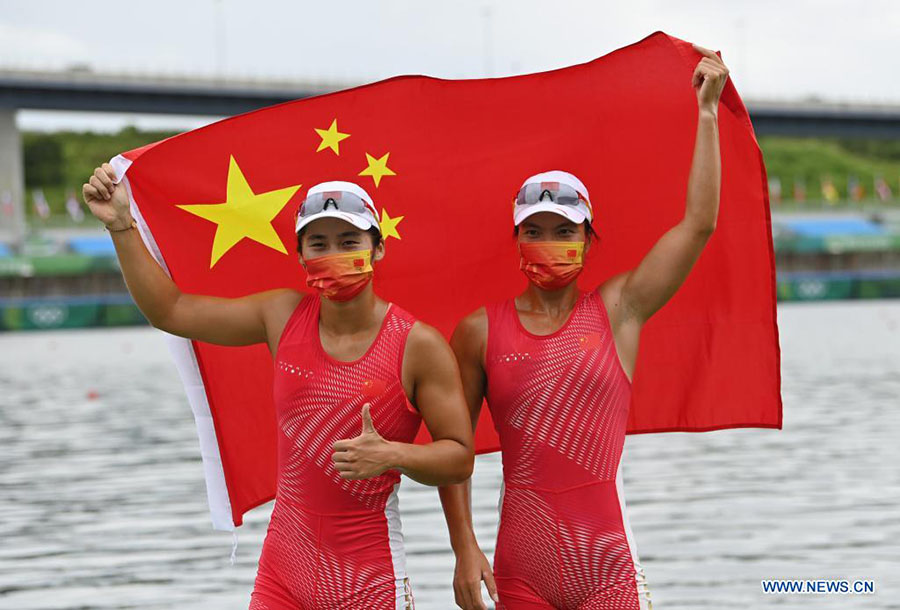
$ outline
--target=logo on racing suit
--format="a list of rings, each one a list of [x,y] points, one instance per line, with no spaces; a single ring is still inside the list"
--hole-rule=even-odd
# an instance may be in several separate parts
[[[368,379],[363,382],[360,391],[365,397],[370,398],[378,397],[386,392],[387,388],[387,383],[385,380],[377,379]]]
[[[579,347],[583,350],[598,349],[602,344],[602,334],[598,332],[594,332],[580,337],[578,339]]]

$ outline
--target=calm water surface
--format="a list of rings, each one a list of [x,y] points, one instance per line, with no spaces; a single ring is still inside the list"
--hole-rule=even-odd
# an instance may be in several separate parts
[[[785,410],[784,431],[749,429],[697,434],[676,433],[628,436],[624,461],[625,492],[630,518],[656,610],[711,608],[900,608],[900,301],[779,305]],[[254,510],[240,529],[235,565],[230,564],[232,535],[211,530],[197,440],[191,413],[161,335],[151,328],[0,335],[0,608],[17,610],[73,608],[162,608],[246,609],[272,504]],[[454,608],[451,583],[454,564],[436,491],[405,478],[400,498],[412,582],[419,610]],[[499,455],[479,456],[473,481],[476,532],[487,555],[492,556],[500,475]],[[876,595],[763,595],[761,578],[874,579]]]

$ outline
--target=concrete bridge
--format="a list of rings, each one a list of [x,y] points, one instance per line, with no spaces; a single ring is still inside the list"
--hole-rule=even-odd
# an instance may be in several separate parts
[[[24,234],[24,185],[21,141],[15,119],[17,109],[26,109],[229,116],[274,104],[349,87],[355,83],[244,80],[157,75],[101,74],[85,68],[56,72],[0,70],[0,195],[11,193],[15,203],[13,218],[0,228],[0,232],[16,240]],[[878,138],[900,138],[900,105],[874,105],[817,101],[781,101],[745,100],[757,134]]]

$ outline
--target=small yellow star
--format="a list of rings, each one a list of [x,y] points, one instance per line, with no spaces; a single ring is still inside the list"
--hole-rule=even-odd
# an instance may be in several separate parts
[[[342,133],[338,131],[336,117],[330,126],[327,130],[315,128],[316,132],[322,139],[316,151],[319,152],[329,147],[336,155],[339,155],[339,143],[351,135],[347,133]]]
[[[382,236],[385,240],[389,237],[395,237],[398,239],[402,239],[396,227],[403,220],[404,216],[400,216],[392,218],[389,216],[385,208],[382,208],[380,223]]]
[[[243,238],[248,238],[287,255],[287,250],[271,223],[274,218],[284,207],[301,185],[292,186],[257,194],[253,192],[233,156],[230,156],[226,190],[226,202],[217,204],[181,205],[176,206],[190,213],[215,223],[217,227],[211,251],[210,269],[214,266],[218,260]]]
[[[390,153],[384,154],[381,158],[377,159],[366,152],[368,167],[359,173],[360,176],[371,176],[377,189],[383,176],[394,176],[397,174],[387,166],[388,157]]]

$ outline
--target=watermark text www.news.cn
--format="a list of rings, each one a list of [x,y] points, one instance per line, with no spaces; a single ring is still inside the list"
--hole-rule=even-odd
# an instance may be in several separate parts
[[[762,579],[761,584],[763,592],[767,594],[875,594],[874,580],[809,579]]]

